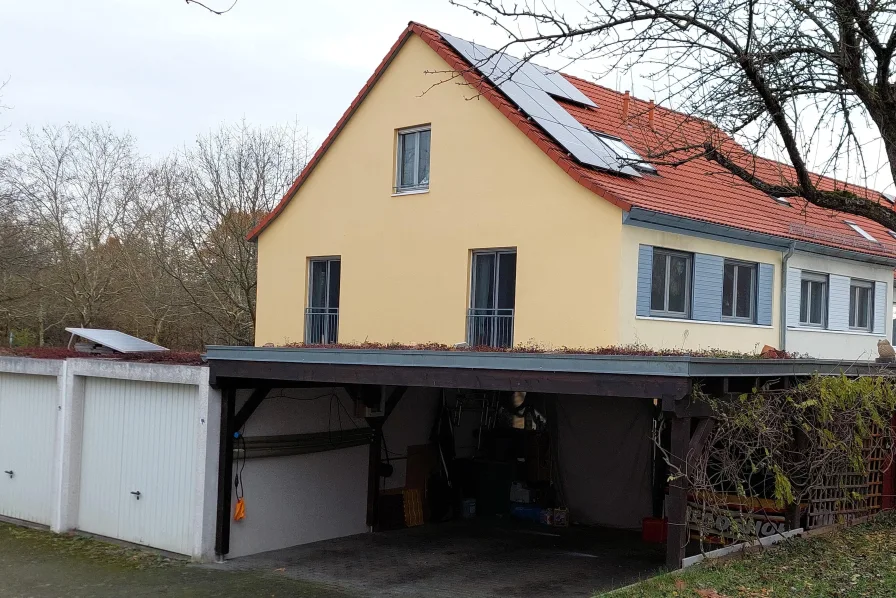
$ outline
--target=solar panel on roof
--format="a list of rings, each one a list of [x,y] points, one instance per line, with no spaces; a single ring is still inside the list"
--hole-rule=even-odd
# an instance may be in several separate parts
[[[599,168],[636,177],[640,176],[636,169],[620,160],[618,156],[558,103],[553,97],[557,97],[596,108],[594,102],[558,73],[444,33],[439,33],[447,42],[518,107],[579,162]]]
[[[100,329],[78,328],[68,327],[65,330],[75,336],[80,337],[93,343],[107,347],[121,353],[135,353],[168,351],[166,348],[124,333],[116,330]]]

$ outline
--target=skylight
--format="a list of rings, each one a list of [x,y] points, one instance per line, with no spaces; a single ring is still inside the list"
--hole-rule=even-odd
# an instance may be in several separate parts
[[[896,239],[896,232],[892,231],[893,230],[888,230],[889,235],[895,239]]]
[[[771,196],[773,200],[777,203],[781,205],[790,207],[792,205],[787,197]]]
[[[591,132],[622,162],[639,170],[652,173],[657,173],[656,168],[648,162],[619,138],[594,131]]]
[[[896,193],[882,192],[881,195],[883,198],[892,204],[896,204]]]
[[[875,238],[859,226],[853,222],[849,221],[844,221],[845,225],[846,224],[856,232],[866,239],[873,242],[878,242]]]

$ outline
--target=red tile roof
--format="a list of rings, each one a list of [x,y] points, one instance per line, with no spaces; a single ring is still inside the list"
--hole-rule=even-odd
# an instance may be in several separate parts
[[[782,206],[765,194],[724,170],[717,164],[701,157],[676,166],[656,164],[657,175],[630,177],[603,172],[577,163],[489,82],[470,68],[463,58],[433,29],[411,22],[277,207],[250,233],[249,238],[254,240],[285,207],[410,35],[417,34],[455,70],[578,183],[626,211],[635,207],[667,215],[789,239],[896,259],[896,242],[885,227],[869,220],[820,208],[797,198],[790,198],[792,207]],[[727,153],[740,156],[741,163],[754,171],[760,179],[770,184],[785,183],[794,174],[789,166],[750,154],[711,124],[665,108],[655,107],[652,123],[647,122],[650,104],[631,97],[627,119],[623,120],[623,105],[626,95],[569,75],[563,76],[597,104],[597,109],[561,102],[574,118],[589,128],[619,137],[642,155],[661,144],[670,148],[700,144],[710,136],[721,143]],[[844,189],[890,206],[879,192],[818,176],[818,185],[824,189]],[[876,239],[878,243],[867,241],[845,224],[844,220],[855,222]]]

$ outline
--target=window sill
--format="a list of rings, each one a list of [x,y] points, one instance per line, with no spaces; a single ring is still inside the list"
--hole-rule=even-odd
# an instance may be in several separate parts
[[[416,189],[401,191],[394,192],[391,196],[393,197],[397,197],[401,196],[410,195],[424,194],[429,192],[429,188],[424,189]]]
[[[762,325],[750,323],[719,321],[710,321],[681,318],[668,317],[650,316],[636,316],[636,320],[660,321],[667,322],[679,322],[691,324],[699,324],[724,326],[741,327],[768,329],[773,329],[773,325]]]
[[[842,334],[860,336],[867,336],[872,337],[887,338],[886,333],[875,333],[870,331],[854,330],[833,330],[825,328],[802,326],[789,326],[786,328],[790,331],[809,332],[813,332],[835,334]]]

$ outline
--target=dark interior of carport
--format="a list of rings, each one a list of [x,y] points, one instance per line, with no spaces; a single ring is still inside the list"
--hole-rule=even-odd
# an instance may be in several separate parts
[[[240,451],[265,450],[264,440],[240,439],[240,431],[273,389],[342,388],[359,409],[368,427],[322,438],[319,433],[290,438],[292,450],[323,450],[367,444],[366,523],[394,543],[366,547],[391,560],[399,547],[419,553],[435,542],[469,551],[474,541],[491,556],[513,545],[515,552],[548,548],[552,558],[528,564],[550,568],[543,575],[580,575],[608,564],[614,585],[646,575],[664,565],[679,568],[689,542],[686,487],[674,480],[668,483],[668,466],[652,440],[657,426],[663,428],[662,443],[673,461],[684,465],[688,451],[700,446],[711,423],[707,406],[694,404],[688,398],[693,384],[720,395],[742,392],[761,382],[808,375],[821,367],[832,374],[841,371],[840,365],[814,361],[702,359],[676,356],[659,357],[341,349],[211,347],[208,352],[212,384],[222,390],[222,402],[216,552],[223,557],[230,552],[234,455],[239,463]],[[436,401],[419,421],[391,419],[400,412],[421,414],[407,406],[423,389]],[[403,427],[424,426],[429,442],[402,450],[394,448]],[[388,482],[398,465],[403,469],[400,489]],[[237,408],[237,392],[252,393]],[[588,559],[557,560],[565,554]],[[589,579],[593,591],[602,582]],[[388,530],[415,527],[398,533]]]

